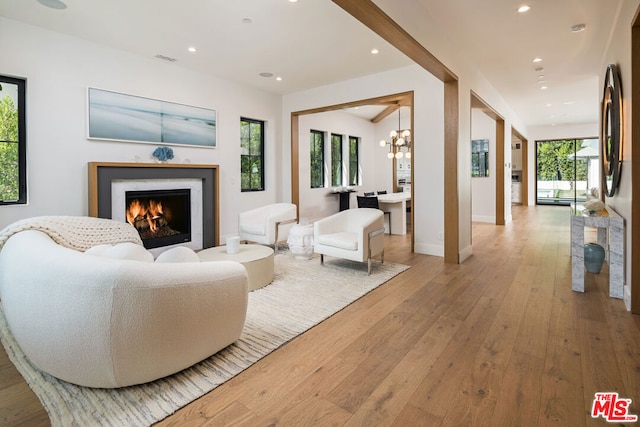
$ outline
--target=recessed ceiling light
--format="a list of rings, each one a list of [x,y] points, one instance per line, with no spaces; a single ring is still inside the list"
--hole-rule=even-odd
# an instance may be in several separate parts
[[[548,89],[548,86],[541,86],[540,88],[541,90],[545,90]]]
[[[276,78],[277,81],[282,81],[282,77],[279,76],[277,77]]]
[[[66,4],[60,0],[38,0],[39,3],[47,7],[60,10],[68,8]]]
[[[530,6],[528,5],[522,5],[516,10],[520,13],[524,13],[530,10]]]
[[[371,50],[371,54],[375,55],[379,53],[379,50],[375,48]]]
[[[273,73],[267,72],[261,72],[259,75],[262,77],[268,78],[273,77]]]
[[[584,24],[578,24],[571,27],[571,32],[573,32],[575,33],[584,31],[586,29],[586,25]]]
[[[539,75],[538,76],[538,80],[544,80],[545,78],[546,77],[542,74],[541,74]]]
[[[551,107],[552,105],[553,104],[550,103],[546,104],[546,107]]]
[[[566,105],[571,105],[575,103],[575,101],[567,101],[562,104]]]
[[[542,73],[544,70],[544,68],[542,67],[539,67],[535,68],[535,71],[538,73]]]
[[[542,61],[542,58],[538,57],[534,58],[532,62],[534,63],[538,63]]]
[[[251,24],[253,22],[252,19],[247,17],[242,19],[242,23],[247,24]]]
[[[188,47],[188,51],[192,53],[194,53],[198,50],[194,47]]]
[[[293,3],[297,2],[297,0],[289,0],[289,2]]]

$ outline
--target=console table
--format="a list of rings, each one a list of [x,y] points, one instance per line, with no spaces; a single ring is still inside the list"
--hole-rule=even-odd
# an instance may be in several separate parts
[[[356,190],[350,189],[339,189],[341,190],[336,190],[331,193],[334,194],[338,194],[339,196],[339,210],[341,211],[346,210],[350,208],[350,194],[354,192],[356,192]]]
[[[609,297],[623,298],[624,280],[624,219],[608,206],[606,208],[609,216],[594,216],[583,214],[584,207],[580,204],[571,204],[571,248],[572,270],[572,291],[584,292],[584,227],[597,227],[597,243],[605,249],[609,268]]]

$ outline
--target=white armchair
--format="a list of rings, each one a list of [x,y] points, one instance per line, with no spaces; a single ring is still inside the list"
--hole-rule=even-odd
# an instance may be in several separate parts
[[[244,212],[239,214],[239,235],[241,240],[250,241],[267,245],[273,244],[277,253],[279,241],[287,240],[290,228],[297,222],[297,209],[295,204],[287,203],[274,203]]]
[[[314,252],[321,254],[321,263],[324,263],[324,255],[332,256],[362,262],[368,261],[368,274],[371,274],[371,261],[374,256],[381,255],[381,262],[384,262],[384,213],[378,209],[364,208],[343,210],[342,211],[314,223]]]

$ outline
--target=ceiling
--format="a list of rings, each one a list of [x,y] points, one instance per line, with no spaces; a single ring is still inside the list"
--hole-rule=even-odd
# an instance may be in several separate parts
[[[161,61],[156,55],[174,59],[176,65],[280,94],[284,94],[410,65],[410,60],[329,0],[242,0],[183,0],[179,3],[162,0],[65,0],[67,9],[58,10],[46,7],[35,0],[0,0],[0,15]],[[451,44],[458,47],[500,93],[527,126],[579,123],[595,123],[598,119],[599,77],[604,71],[603,57],[623,0],[521,0],[531,5],[531,10],[523,15],[515,10],[521,3],[510,0],[483,0],[481,8],[468,0],[377,0],[374,2],[445,64]],[[580,23],[586,24],[586,31],[572,33],[569,28]],[[544,75],[548,89],[540,90],[539,74]],[[540,64],[532,64],[533,57],[544,58]],[[272,77],[261,77],[260,73],[271,73]],[[535,72],[536,67],[544,67],[544,72]],[[371,52],[373,47],[380,51],[375,56]],[[188,52],[189,47],[197,48],[196,52]]]

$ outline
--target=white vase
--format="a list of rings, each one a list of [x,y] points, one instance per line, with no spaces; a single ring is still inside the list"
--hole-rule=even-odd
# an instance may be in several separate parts
[[[239,236],[231,236],[226,238],[226,250],[228,254],[235,254],[239,252],[240,238]]]

